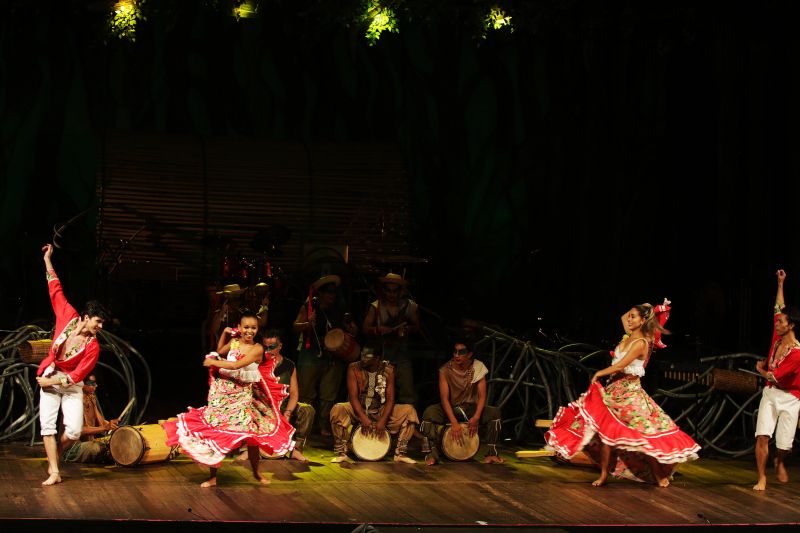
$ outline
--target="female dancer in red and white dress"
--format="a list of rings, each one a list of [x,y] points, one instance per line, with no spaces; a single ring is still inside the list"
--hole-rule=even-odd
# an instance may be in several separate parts
[[[217,470],[227,454],[245,444],[248,448],[248,456],[255,479],[264,484],[271,482],[259,473],[260,448],[269,454],[285,454],[294,448],[292,437],[294,429],[281,414],[279,408],[281,401],[287,396],[286,387],[280,384],[272,372],[274,364],[266,363],[267,368],[258,369],[264,353],[262,345],[254,341],[258,328],[257,316],[249,312],[243,312],[238,331],[226,327],[219,342],[218,354],[213,352],[205,357],[204,366],[211,368],[207,406],[179,414],[176,421],[168,421],[162,424],[167,433],[167,445],[180,445],[183,451],[198,463],[210,467],[210,478],[200,486],[215,487]],[[228,356],[221,361],[218,356]]]
[[[592,485],[601,486],[606,483],[613,451],[617,459],[611,472],[614,476],[655,483],[666,488],[677,464],[696,459],[700,446],[677,426],[674,422],[641,387],[640,379],[654,347],[662,347],[660,336],[670,308],[666,299],[664,304],[656,307],[647,304],[635,305],[621,318],[626,335],[612,354],[612,364],[594,374],[589,389],[579,399],[560,409],[545,437],[548,448],[569,459],[582,450],[600,466],[601,475]],[[612,376],[604,388],[597,379],[606,376]]]

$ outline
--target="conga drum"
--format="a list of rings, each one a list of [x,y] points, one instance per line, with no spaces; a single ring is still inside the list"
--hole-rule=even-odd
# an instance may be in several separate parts
[[[352,362],[357,360],[360,355],[360,346],[352,335],[339,328],[329,330],[324,339],[325,348],[335,356],[347,362]]]
[[[109,443],[111,455],[115,462],[122,466],[132,466],[167,461],[170,457],[172,448],[166,445],[167,436],[165,431],[158,423],[138,426],[124,426],[117,429],[112,433]]]
[[[474,436],[469,436],[468,423],[461,423],[463,444],[459,442],[451,437],[451,426],[448,424],[442,435],[441,449],[445,456],[452,461],[465,461],[471,459],[477,452],[480,446],[480,440],[477,431]]]
[[[361,430],[361,426],[359,425],[354,427],[351,437],[351,449],[358,459],[364,461],[379,461],[383,459],[389,451],[391,444],[391,439],[388,430],[384,430],[382,435],[377,436],[364,434]]]

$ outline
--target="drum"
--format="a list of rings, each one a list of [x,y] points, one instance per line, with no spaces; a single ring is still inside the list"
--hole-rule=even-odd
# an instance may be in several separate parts
[[[360,346],[352,335],[339,328],[336,328],[329,331],[326,335],[324,341],[325,348],[335,356],[347,362],[352,362],[357,360],[360,356]]]
[[[358,459],[365,461],[379,461],[383,459],[389,451],[391,444],[391,439],[388,430],[384,430],[383,435],[377,437],[370,435],[365,435],[361,430],[361,425],[355,426],[351,435],[351,449]]]
[[[21,360],[26,363],[40,363],[48,354],[52,344],[52,339],[43,339],[41,340],[29,340],[22,343],[18,346]]]
[[[467,423],[461,423],[463,440],[463,445],[451,437],[451,425],[447,426],[442,435],[441,450],[448,459],[455,461],[465,461],[471,459],[477,452],[480,446],[480,440],[477,433],[470,438]]]
[[[166,445],[167,436],[165,431],[158,423],[139,426],[124,426],[117,429],[112,433],[109,444],[111,455],[115,462],[122,466],[134,466],[140,464],[147,464],[169,460],[172,449]]]

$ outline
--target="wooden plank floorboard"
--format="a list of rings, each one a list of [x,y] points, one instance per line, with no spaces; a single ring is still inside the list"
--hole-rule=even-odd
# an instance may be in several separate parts
[[[703,524],[800,523],[800,469],[790,465],[791,484],[779,484],[771,478],[766,493],[753,492],[754,466],[751,461],[706,459],[684,466],[668,489],[615,479],[602,489],[590,486],[597,473],[590,469],[558,465],[545,458],[520,460],[508,455],[504,465],[484,465],[477,462],[445,463],[434,466],[396,464],[392,462],[330,464],[331,451],[307,447],[310,465],[284,460],[262,460],[261,471],[273,481],[265,487],[254,481],[248,464],[226,460],[218,474],[219,487],[205,490],[198,485],[207,478],[209,471],[182,457],[169,462],[132,468],[70,464],[62,466],[64,483],[46,489],[39,484],[47,477],[42,448],[15,443],[0,445],[0,518],[43,518],[108,520],[231,521],[283,523],[396,524],[458,525],[495,524],[579,525],[584,524]]]

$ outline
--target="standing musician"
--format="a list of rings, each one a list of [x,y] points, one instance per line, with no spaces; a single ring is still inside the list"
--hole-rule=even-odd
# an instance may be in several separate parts
[[[330,435],[329,422],[331,409],[336,401],[346,367],[344,362],[325,349],[324,340],[328,332],[338,327],[353,335],[357,332],[357,327],[339,301],[338,290],[342,281],[337,275],[328,275],[320,278],[311,285],[308,298],[299,311],[293,325],[294,332],[301,335],[297,366],[300,401],[312,405],[319,399],[319,417],[320,430],[323,435]]]
[[[776,450],[775,467],[778,480],[785,483],[789,480],[783,459],[790,454],[798,422],[798,414],[800,410],[800,344],[795,333],[796,325],[800,323],[800,312],[795,308],[785,308],[783,287],[786,276],[785,270],[777,270],[777,291],[774,312],[774,325],[772,343],[767,361],[762,360],[757,363],[757,371],[768,381],[763,391],[759,407],[756,429],[756,444],[755,448],[758,480],[753,489],[757,491],[764,491],[767,483],[766,474],[766,465],[769,454],[769,440],[774,432],[776,439]]]
[[[439,461],[437,445],[442,432],[443,425],[449,422],[451,426],[450,437],[458,442],[462,440],[462,428],[456,415],[456,410],[464,418],[468,418],[468,432],[471,437],[478,433],[479,425],[485,427],[488,449],[483,463],[501,463],[505,461],[498,455],[497,446],[501,428],[501,413],[499,408],[486,405],[487,397],[486,376],[489,370],[482,362],[473,358],[473,343],[466,339],[456,341],[454,345],[453,357],[439,369],[439,381],[440,403],[429,406],[423,413],[423,420],[420,429],[427,441],[423,449],[427,449],[426,464],[430,466]]]
[[[334,448],[335,456],[331,462],[338,463],[347,461],[348,428],[355,421],[360,421],[362,432],[378,436],[383,434],[387,428],[391,434],[399,434],[393,461],[415,465],[415,461],[406,455],[408,443],[419,421],[416,411],[411,404],[395,404],[395,390],[394,367],[389,362],[382,360],[369,348],[364,348],[361,353],[361,360],[349,364],[347,374],[348,402],[338,403],[332,408],[330,415],[331,425],[335,440]]]
[[[40,387],[40,424],[47,457],[49,477],[41,485],[48,486],[60,483],[59,460],[62,451],[79,439],[84,419],[83,392],[83,380],[93,369],[99,356],[100,349],[96,336],[109,316],[107,311],[96,301],[87,302],[83,313],[79,314],[69,303],[64,295],[62,287],[51,262],[53,247],[48,243],[42,249],[52,307],[56,317],[53,342],[49,352],[37,370],[37,381]],[[56,424],[59,410],[62,411],[65,430],[58,442]]]
[[[405,294],[407,283],[399,274],[390,273],[379,279],[381,284],[380,288],[379,299],[371,303],[362,326],[362,332],[380,346],[384,359],[392,363],[396,369],[395,374],[398,402],[412,404],[416,401],[415,395],[412,364],[408,351],[409,336],[419,332],[419,314],[417,304]]]

